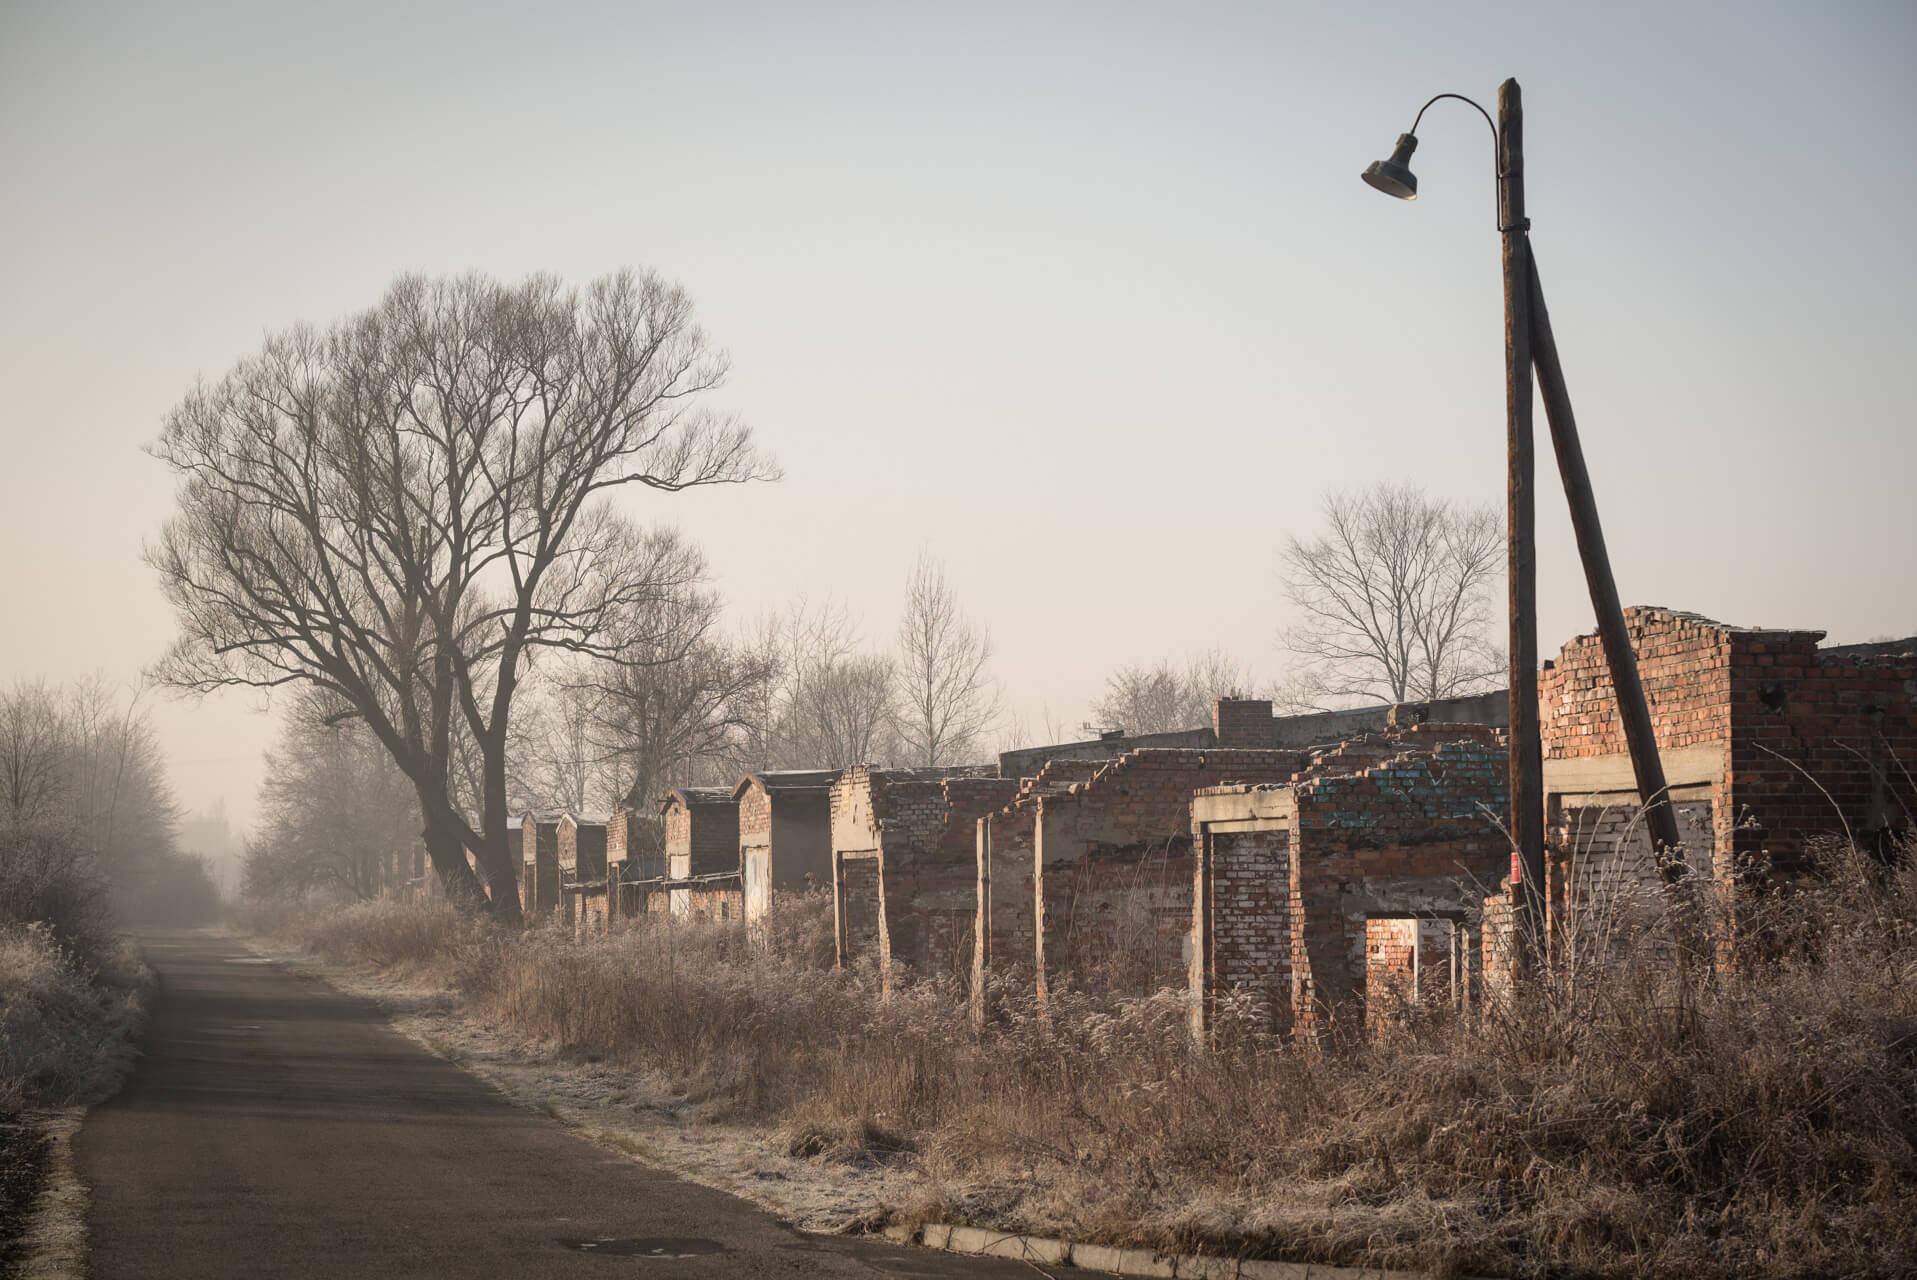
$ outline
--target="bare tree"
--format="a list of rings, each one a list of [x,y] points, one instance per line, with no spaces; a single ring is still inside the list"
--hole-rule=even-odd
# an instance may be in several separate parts
[[[908,580],[899,636],[899,725],[903,748],[914,761],[931,767],[958,762],[972,752],[998,715],[997,691],[986,669],[992,655],[989,632],[975,627],[963,616],[939,561],[921,553]]]
[[[703,587],[704,562],[691,547],[682,548],[687,561],[683,588],[622,620],[624,662],[579,666],[554,677],[556,705],[566,708],[559,748],[533,749],[533,759],[565,760],[584,777],[577,794],[603,795],[610,804],[627,803],[645,820],[663,791],[673,784],[732,780],[749,765],[739,763],[742,744],[761,736],[774,663],[762,647],[731,645],[715,633],[721,608],[717,596]],[[629,838],[658,841],[662,834],[642,821]]]
[[[278,748],[267,753],[265,778],[259,791],[260,823],[247,844],[243,862],[242,893],[251,898],[299,897],[318,891],[355,901],[374,897],[383,886],[383,870],[397,852],[408,849],[421,824],[413,786],[364,723],[334,695],[315,689],[301,693],[283,724]]]
[[[1249,695],[1253,686],[1250,672],[1224,651],[1215,649],[1190,657],[1181,669],[1166,659],[1149,668],[1130,665],[1118,668],[1107,677],[1105,694],[1093,704],[1092,711],[1097,728],[1121,728],[1132,734],[1168,733],[1205,727],[1211,723],[1211,706],[1217,698]]]
[[[400,279],[376,308],[321,333],[303,327],[279,336],[213,386],[199,388],[170,414],[154,452],[180,475],[179,511],[149,553],[182,629],[160,673],[175,688],[318,686],[345,700],[414,784],[434,865],[455,901],[482,900],[464,853],[475,850],[495,914],[517,920],[517,891],[508,849],[507,751],[518,684],[536,653],[554,649],[614,663],[625,660],[618,620],[679,588],[671,540],[629,525],[606,500],[625,485],[665,492],[772,476],[743,427],[697,407],[725,373],[725,358],[710,349],[681,290],[649,274],[619,272],[575,293],[544,277],[510,287],[478,276]],[[469,735],[480,759],[479,821],[456,802],[449,778],[457,732]]]
[[[1502,679],[1502,657],[1491,640],[1489,589],[1502,571],[1502,520],[1491,506],[1464,507],[1433,498],[1412,485],[1380,485],[1361,494],[1330,494],[1323,503],[1327,530],[1312,540],[1289,539],[1284,554],[1286,591],[1302,620],[1282,634],[1282,645],[1307,661],[1293,679],[1290,700],[1300,705],[1327,706],[1358,700],[1425,701],[1493,688]]]

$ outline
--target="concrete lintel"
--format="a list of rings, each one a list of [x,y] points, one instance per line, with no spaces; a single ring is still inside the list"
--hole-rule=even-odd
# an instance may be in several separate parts
[[[1287,825],[1293,801],[1291,787],[1272,787],[1221,795],[1193,795],[1191,810],[1193,823],[1211,825],[1217,830],[1236,829],[1246,830],[1283,829]],[[1284,824],[1279,826],[1226,826],[1222,824],[1240,824],[1257,822]]]
[[[1251,833],[1272,831],[1289,832],[1290,824],[1288,818],[1275,818],[1249,818],[1237,820],[1207,820],[1202,823],[1204,830],[1213,834]]]
[[[1622,789],[1597,791],[1559,792],[1547,788],[1548,800],[1561,808],[1572,809],[1614,807],[1635,809],[1639,803],[1638,793],[1633,785]],[[1667,785],[1667,795],[1675,803],[1710,801],[1713,797],[1710,783]]]
[[[1548,759],[1543,762],[1543,780],[1546,793],[1567,795],[1614,792],[1636,793],[1635,775],[1628,752],[1598,756]],[[1712,785],[1725,777],[1727,763],[1725,747],[1719,743],[1661,751],[1660,758],[1668,785],[1674,792],[1679,788]]]

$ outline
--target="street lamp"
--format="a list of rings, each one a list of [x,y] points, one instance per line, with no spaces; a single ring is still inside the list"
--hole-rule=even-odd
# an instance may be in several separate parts
[[[1408,167],[1424,112],[1441,99],[1456,99],[1478,110],[1492,130],[1503,253],[1507,409],[1510,758],[1510,836],[1518,856],[1522,908],[1532,945],[1542,954],[1544,916],[1543,795],[1537,677],[1535,526],[1532,375],[1540,380],[1554,448],[1640,794],[1665,878],[1673,883],[1684,874],[1674,812],[1669,805],[1652,723],[1621,609],[1571,405],[1531,249],[1524,206],[1521,95],[1515,79],[1499,86],[1497,121],[1477,102],[1457,94],[1438,94],[1421,108],[1410,131],[1400,136],[1389,159],[1372,163],[1361,176],[1368,185],[1398,199],[1415,200],[1418,180]]]

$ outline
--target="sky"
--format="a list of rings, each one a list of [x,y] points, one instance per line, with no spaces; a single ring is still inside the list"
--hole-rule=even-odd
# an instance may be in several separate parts
[[[1112,668],[1223,648],[1267,679],[1284,675],[1281,546],[1315,531],[1324,494],[1407,480],[1449,500],[1502,503],[1504,467],[1502,308],[1490,131],[1468,106],[1442,101],[1421,125],[1416,203],[1388,200],[1357,181],[1434,93],[1461,92],[1491,107],[1507,75],[1522,83],[1532,237],[1622,596],[1752,625],[1825,628],[1835,643],[1917,632],[1916,431],[1908,388],[1917,282],[1908,126],[1917,118],[1917,10],[1906,4],[1347,5],[132,4],[8,0],[0,16],[0,571],[0,682],[101,674],[133,686],[171,640],[173,620],[140,553],[173,509],[173,481],[146,452],[170,406],[293,323],[328,323],[371,305],[401,272],[555,273],[576,283],[627,265],[683,283],[734,372],[712,403],[747,420],[786,474],[777,485],[629,498],[635,518],[676,525],[702,546],[737,620],[805,596],[842,600],[874,646],[889,644],[914,557],[940,557],[967,613],[990,628],[1007,705],[1032,727],[1079,724]],[[249,821],[273,718],[257,696],[152,703],[184,804]],[[1593,621],[1547,445],[1539,458],[1539,647],[1546,657]]]

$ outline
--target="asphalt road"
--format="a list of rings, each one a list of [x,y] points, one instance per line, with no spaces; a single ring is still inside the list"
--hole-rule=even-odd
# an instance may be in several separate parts
[[[90,1113],[73,1143],[79,1173],[89,1188],[90,1269],[95,1280],[147,1277],[535,1277],[1032,1277],[1023,1263],[966,1258],[872,1241],[803,1235],[743,1201],[603,1151],[397,1035],[374,1005],[257,959],[234,942],[184,933],[145,938],[147,956],[161,983],[143,1058],[122,1094]]]

